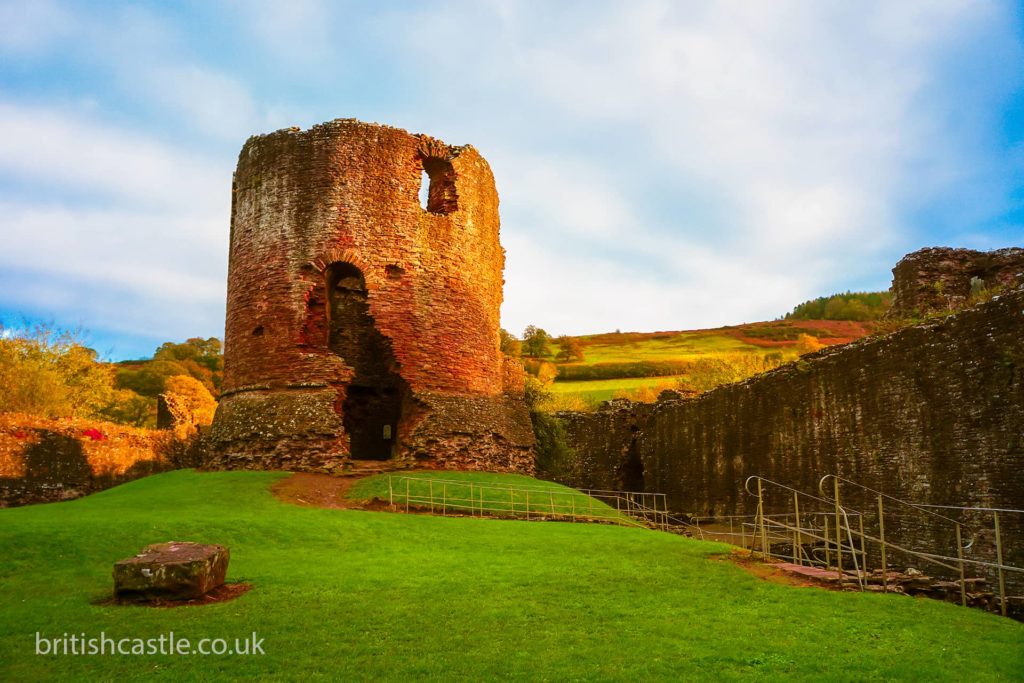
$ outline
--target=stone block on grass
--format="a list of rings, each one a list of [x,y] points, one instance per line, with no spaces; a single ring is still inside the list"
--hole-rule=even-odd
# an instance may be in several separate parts
[[[148,546],[140,553],[133,557],[115,562],[113,573],[116,597],[124,599],[147,600],[187,600],[201,597],[224,583],[229,560],[228,548],[218,545],[206,545],[197,543],[172,541]]]

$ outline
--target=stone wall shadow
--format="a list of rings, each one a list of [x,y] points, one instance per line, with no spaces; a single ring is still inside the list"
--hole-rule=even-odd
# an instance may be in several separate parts
[[[136,479],[179,467],[178,459],[164,454],[154,459],[137,461],[122,474],[106,473],[95,475],[80,441],[73,437],[47,430],[34,430],[39,438],[37,442],[27,446],[24,451],[25,473],[24,477],[0,477],[0,507],[16,506],[73,499]],[[170,455],[182,455],[189,450],[180,445],[181,454],[175,452]]]

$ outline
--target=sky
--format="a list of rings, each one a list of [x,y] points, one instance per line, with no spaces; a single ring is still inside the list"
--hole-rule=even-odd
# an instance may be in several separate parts
[[[888,289],[892,267],[904,254],[929,245],[987,249],[1024,245],[1024,5],[971,0],[682,2],[677,0],[408,2],[227,1],[125,3],[0,0],[0,318],[11,328],[26,318],[84,330],[87,341],[108,359],[148,357],[163,341],[223,335],[231,177],[241,146],[250,135],[352,117],[430,134],[452,144],[472,144],[492,165],[500,195],[501,239],[507,253],[502,323],[514,333],[533,323],[555,334],[691,329],[777,318],[802,301],[833,292]]]

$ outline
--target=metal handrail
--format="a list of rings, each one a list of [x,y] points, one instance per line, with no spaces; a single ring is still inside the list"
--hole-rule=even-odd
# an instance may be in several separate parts
[[[1006,564],[1003,559],[999,520],[999,513],[1024,513],[1022,510],[995,508],[926,505],[909,502],[834,474],[827,474],[819,479],[818,488],[821,498],[753,474],[743,484],[747,493],[758,498],[758,511],[754,529],[761,529],[761,554],[767,558],[772,556],[771,547],[767,540],[766,527],[775,527],[794,532],[794,559],[807,555],[801,547],[798,553],[799,540],[804,537],[825,542],[825,564],[828,565],[829,547],[835,547],[837,554],[837,570],[842,574],[842,555],[849,551],[858,583],[863,591],[866,566],[861,568],[858,553],[867,562],[866,542],[878,543],[881,549],[882,586],[885,591],[887,583],[886,550],[891,549],[959,573],[961,604],[967,605],[965,566],[969,565],[997,571],[998,577],[999,608],[1003,615],[1007,615],[1007,601],[1004,578],[1004,571],[1024,572],[1024,568]],[[884,503],[887,499],[926,515],[955,525],[957,557],[906,548],[885,538],[885,520]],[[964,557],[963,550],[971,548],[973,541],[963,545],[961,531],[966,525],[960,521],[925,508],[948,509],[992,513],[995,536],[996,562]],[[864,531],[864,514],[849,506],[840,503],[839,486],[840,482],[850,484],[875,495],[878,500],[878,537]],[[835,507],[832,513],[810,513],[825,514],[826,530],[823,537],[809,532],[799,524],[799,500],[801,496]],[[797,526],[787,524],[791,515],[765,515],[763,484],[768,484],[793,493],[794,514]],[[827,529],[829,518],[833,513],[836,517],[836,536],[830,539]],[[849,518],[854,515],[860,516],[860,530],[854,529]],[[819,550],[815,547],[808,559],[814,564]],[[832,481],[833,494],[826,493],[826,482]],[[757,481],[757,492],[751,491],[751,483]],[[860,539],[860,549],[855,546],[854,537]],[[848,546],[841,538],[844,532]],[[780,516],[786,521],[777,521]],[[967,527],[979,531],[978,527]]]

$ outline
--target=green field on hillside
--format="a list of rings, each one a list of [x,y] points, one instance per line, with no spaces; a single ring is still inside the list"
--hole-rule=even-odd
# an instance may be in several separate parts
[[[661,390],[668,388],[689,388],[699,390],[744,378],[763,370],[757,363],[769,368],[822,346],[848,342],[863,337],[873,329],[872,323],[849,321],[799,320],[779,320],[705,330],[645,333],[608,333],[576,337],[584,352],[584,361],[556,362],[557,345],[551,344],[551,353],[542,360],[555,364],[558,375],[547,387],[554,397],[547,409],[592,409],[601,402],[618,397],[652,401]],[[715,362],[732,369],[709,380],[691,381],[700,369],[691,369],[686,366],[700,361]],[[536,360],[527,358],[527,369]]]
[[[722,332],[695,331],[671,333],[663,337],[655,335],[643,337],[626,334],[618,335],[596,335],[580,337],[586,351],[585,364],[591,364],[606,362],[627,362],[641,360],[679,360],[710,354],[736,351],[763,354],[774,350],[748,343]],[[621,341],[614,339],[621,336]]]
[[[640,390],[649,390],[653,393],[666,389],[674,389],[677,385],[677,377],[650,377],[630,378],[629,377],[605,380],[577,381],[554,381],[546,388],[554,395],[556,405],[560,408],[569,408],[575,398],[580,404],[580,409],[592,408],[601,402],[626,395],[635,398],[640,395]]]
[[[297,507],[277,501],[268,488],[285,474],[260,472],[204,473],[177,471],[143,479],[73,502],[0,510],[0,680],[390,680],[850,680],[996,681],[1024,679],[1024,625],[986,613],[939,602],[888,595],[830,592],[775,584],[758,579],[722,557],[728,547],[653,531],[610,525],[533,522]],[[231,602],[169,609],[101,604],[111,591],[111,564],[152,542],[182,540],[227,544],[231,550],[230,581],[251,583],[252,590]],[[35,654],[36,634],[51,638],[73,633],[116,638],[155,638],[172,631],[180,639],[260,637],[265,656],[61,656]]]

